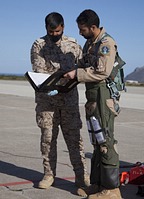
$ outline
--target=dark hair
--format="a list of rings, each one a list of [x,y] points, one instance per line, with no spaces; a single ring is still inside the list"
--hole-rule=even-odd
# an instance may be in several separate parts
[[[56,28],[60,25],[64,26],[62,25],[64,25],[64,20],[61,14],[57,13],[58,12],[53,12],[49,14],[45,17],[45,23],[46,27],[49,26],[50,26],[51,29],[55,29]]]
[[[99,28],[100,22],[99,16],[96,14],[97,13],[92,10],[88,9],[80,13],[81,14],[77,17],[76,22],[81,25],[85,25],[89,27],[93,26],[91,25],[96,25],[97,27],[98,28]]]

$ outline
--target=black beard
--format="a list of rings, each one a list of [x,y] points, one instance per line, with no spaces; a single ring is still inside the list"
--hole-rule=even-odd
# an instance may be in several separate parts
[[[55,43],[61,39],[63,32],[61,34],[56,36],[50,35],[48,33],[50,40],[51,38],[51,42],[52,41]]]
[[[85,39],[89,39],[93,38],[94,34],[93,36],[93,33],[88,34],[90,35],[82,35]]]
[[[91,39],[93,37],[89,36],[82,36],[86,39]]]

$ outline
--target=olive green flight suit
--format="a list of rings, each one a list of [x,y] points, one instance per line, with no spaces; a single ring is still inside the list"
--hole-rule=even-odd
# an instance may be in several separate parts
[[[86,94],[87,102],[85,106],[86,110],[86,119],[88,122],[93,115],[97,120],[98,120],[103,133],[105,137],[105,141],[103,144],[99,144],[96,141],[93,145],[94,147],[93,156],[91,162],[91,177],[90,175],[91,184],[96,184],[104,187],[107,189],[113,189],[119,186],[119,156],[117,152],[116,147],[117,142],[114,137],[114,119],[117,114],[115,111],[115,104],[113,99],[111,98],[109,89],[106,84],[106,80],[110,75],[115,61],[116,49],[117,49],[115,41],[110,37],[102,37],[106,33],[103,27],[101,31],[96,40],[92,42],[88,39],[86,42],[83,49],[84,55],[83,53],[83,58],[79,63],[79,67],[77,71],[77,77],[79,82],[85,82],[86,90]],[[101,39],[101,43],[97,52],[95,50],[97,44]]]
[[[113,101],[110,97],[109,89],[107,88],[106,83],[95,84],[91,83],[86,83],[86,92],[87,102],[85,106],[86,110],[86,119],[89,120],[91,116],[95,116],[95,117],[99,122],[106,139],[106,142],[100,145],[96,142],[95,141],[93,155],[91,162],[91,174],[90,176],[91,184],[96,184],[104,187],[108,189],[112,189],[119,186],[119,156],[115,149],[117,142],[114,138],[114,119],[116,114],[113,108]]]

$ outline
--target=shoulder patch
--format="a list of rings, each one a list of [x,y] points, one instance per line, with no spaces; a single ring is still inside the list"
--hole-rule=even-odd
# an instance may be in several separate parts
[[[110,49],[108,45],[104,45],[100,47],[100,53],[104,55],[107,55],[110,51]]]

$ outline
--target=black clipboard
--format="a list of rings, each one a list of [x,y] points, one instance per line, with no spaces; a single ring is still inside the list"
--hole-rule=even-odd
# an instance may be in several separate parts
[[[57,90],[59,94],[60,93],[64,93],[68,92],[74,88],[79,83],[76,78],[70,80],[64,81],[66,83],[60,83],[62,82],[61,80],[63,77],[64,72],[62,71],[58,71],[52,74],[52,75],[45,73],[39,73],[27,71],[25,74],[25,76],[28,81],[36,92],[48,92],[53,90]]]

